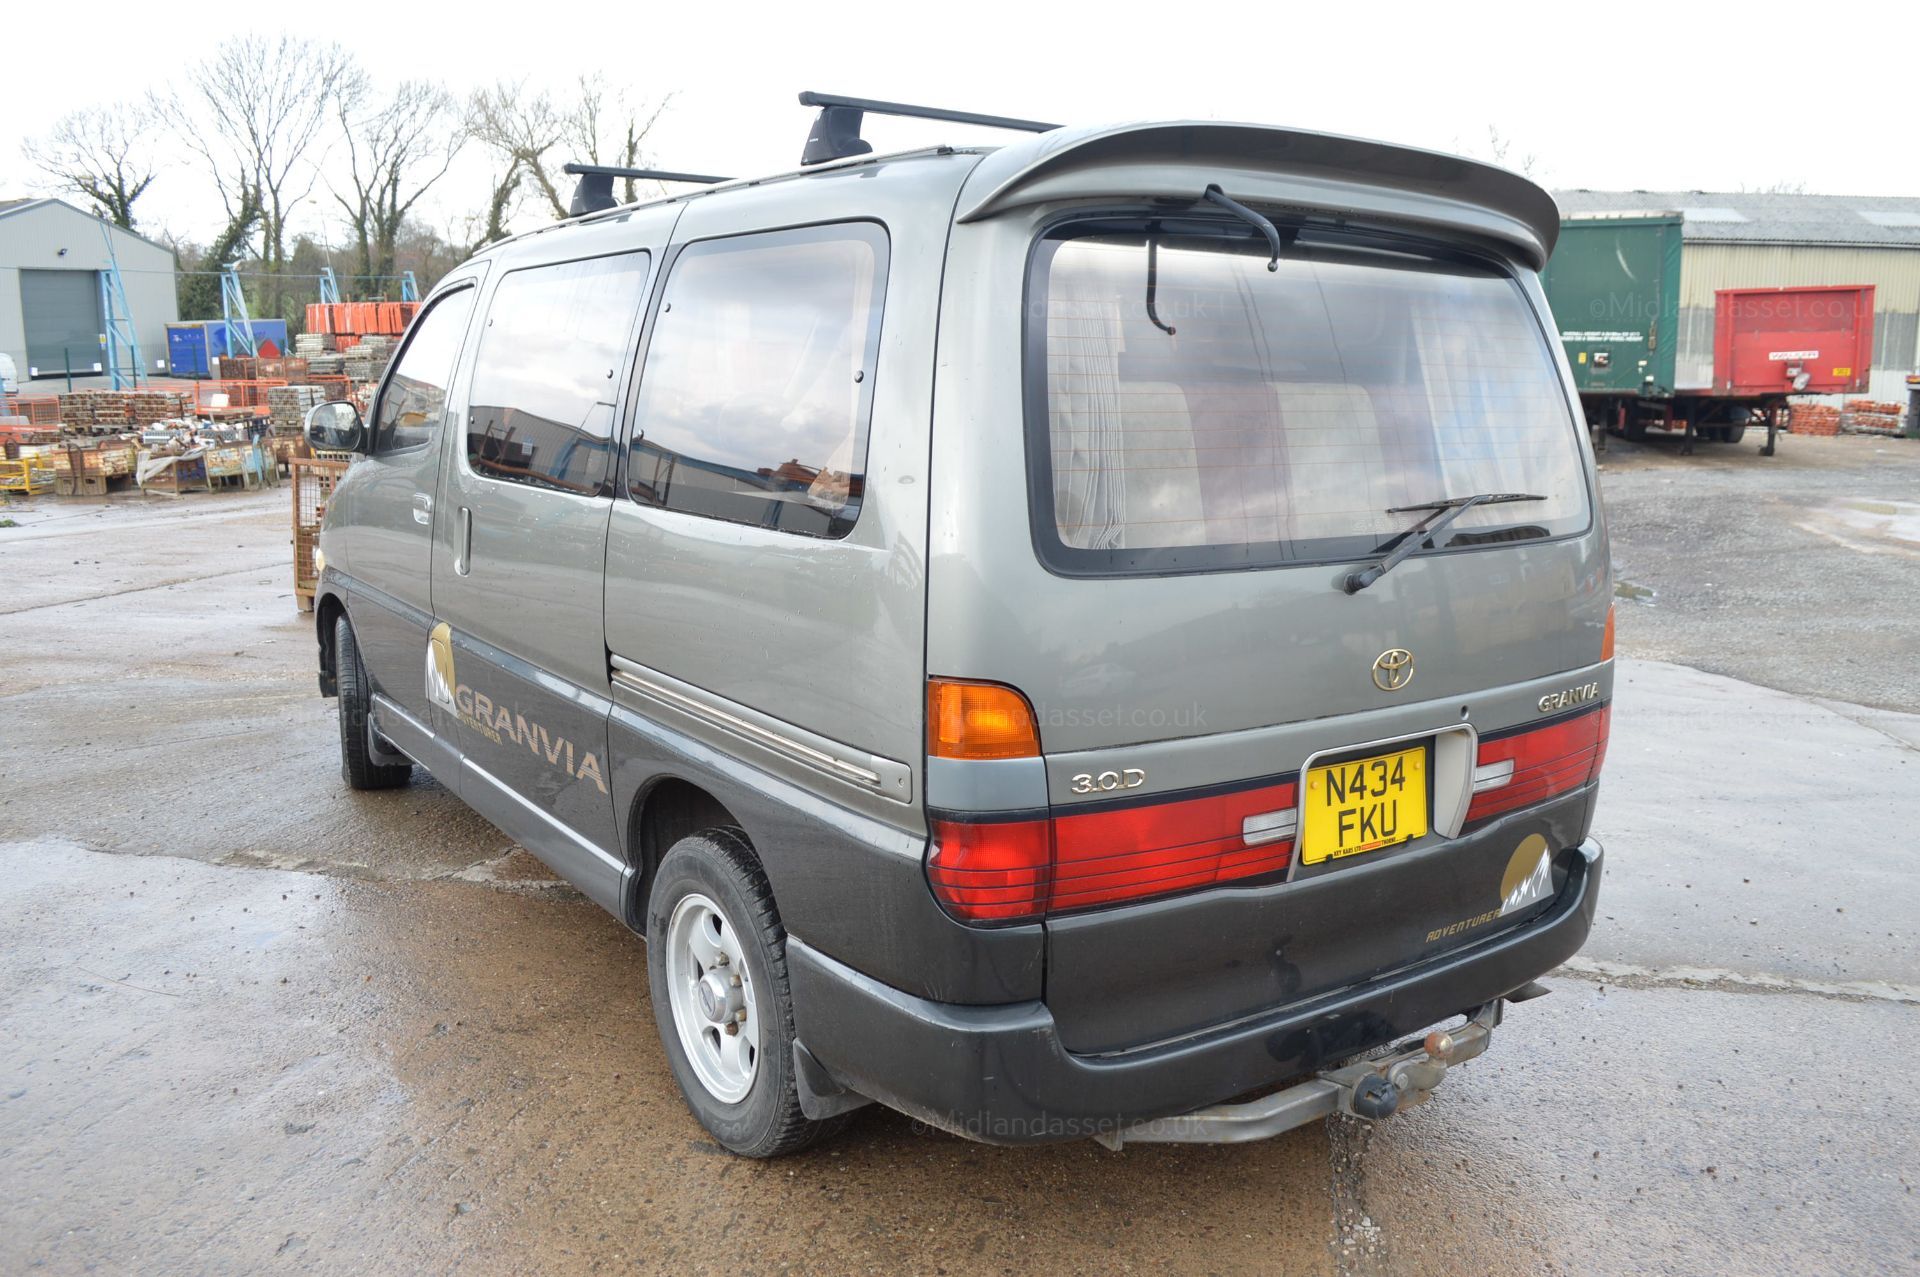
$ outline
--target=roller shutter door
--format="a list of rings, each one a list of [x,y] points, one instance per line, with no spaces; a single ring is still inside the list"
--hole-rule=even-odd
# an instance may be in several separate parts
[[[100,338],[102,330],[98,272],[75,270],[24,270],[19,271],[21,300],[29,365],[43,376],[61,373],[69,356],[75,371],[90,370],[103,359]]]

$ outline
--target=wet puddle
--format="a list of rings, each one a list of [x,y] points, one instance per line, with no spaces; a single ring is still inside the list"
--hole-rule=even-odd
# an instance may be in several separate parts
[[[1824,534],[1863,550],[1890,548],[1905,550],[1920,548],[1920,502],[1851,498],[1811,511],[1811,520],[1799,526]],[[1861,544],[1857,538],[1865,538],[1880,545]]]

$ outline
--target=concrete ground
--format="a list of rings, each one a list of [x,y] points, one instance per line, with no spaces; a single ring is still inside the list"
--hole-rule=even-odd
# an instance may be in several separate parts
[[[1600,927],[1546,998],[1515,1008],[1490,1054],[1453,1074],[1434,1102],[1373,1129],[1331,1122],[1246,1148],[999,1149],[969,1144],[870,1108],[837,1143],[774,1163],[724,1155],[684,1111],[650,1023],[643,947],[428,779],[391,794],[351,794],[338,779],[331,705],[314,694],[310,627],[291,597],[284,493],[9,506],[0,533],[0,1176],[0,1272],[1036,1271],[1045,1269],[1243,1273],[1906,1273],[1920,1268],[1920,1102],[1909,1079],[1919,1047],[1920,690],[1901,680],[1920,644],[1920,549],[1900,512],[1920,477],[1920,445],[1788,439],[1776,459],[1704,444],[1695,459],[1615,444],[1603,481],[1624,582],[1621,669],[1599,833],[1610,849]]]

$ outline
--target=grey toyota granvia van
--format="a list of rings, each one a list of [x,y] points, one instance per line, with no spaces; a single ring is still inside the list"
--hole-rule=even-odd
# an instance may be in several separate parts
[[[1609,729],[1612,640],[1608,547],[1579,403],[1536,278],[1559,226],[1551,197],[1516,174],[1445,154],[1271,127],[1197,122],[1071,127],[808,94],[821,111],[797,170],[751,181],[669,175],[687,194],[614,206],[611,169],[582,169],[572,218],[491,247],[452,271],[427,300],[363,419],[345,402],[312,410],[313,441],[360,453],[327,508],[316,607],[321,692],[338,698],[344,773],[354,789],[397,787],[419,766],[647,940],[653,1017],[685,1101],[718,1142],[750,1157],[800,1149],[870,1101],[989,1143],[1251,1140],[1330,1114],[1378,1120],[1426,1099],[1589,934],[1602,857],[1588,833]],[[1028,131],[1005,147],[873,154],[859,128],[870,111]]]

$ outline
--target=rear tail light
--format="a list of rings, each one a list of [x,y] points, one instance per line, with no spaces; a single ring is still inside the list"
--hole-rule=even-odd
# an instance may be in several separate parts
[[[1154,897],[1284,873],[1292,860],[1296,785],[1288,782],[1219,795],[1061,814],[1048,819],[974,823],[936,818],[927,872],[935,894],[952,915],[969,922],[1030,921],[1049,914]]]
[[[1037,820],[983,822],[933,821],[934,845],[927,864],[927,875],[936,895],[954,916],[971,922],[999,922],[1031,919],[1045,912],[1049,896],[1052,855],[1052,821]]]
[[[1600,661],[1613,660],[1615,644],[1615,605],[1610,604],[1605,623]]]
[[[1602,705],[1542,727],[1480,743],[1471,800],[1466,819],[1470,822],[1541,802],[1584,785],[1597,778],[1604,760],[1610,727],[1610,706]]]

